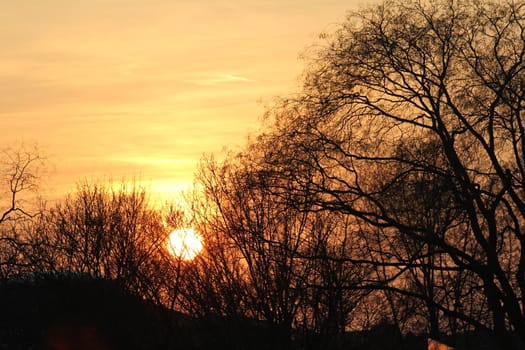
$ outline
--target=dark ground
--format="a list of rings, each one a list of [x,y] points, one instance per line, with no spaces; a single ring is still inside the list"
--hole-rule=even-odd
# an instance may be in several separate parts
[[[234,320],[216,317],[198,320],[152,304],[124,291],[117,282],[78,274],[43,274],[5,281],[0,286],[0,350],[38,349],[47,350],[74,350],[193,349],[197,350],[276,349],[335,349],[374,350],[399,349],[414,350],[427,349],[426,336],[414,336],[404,337],[394,328],[387,325],[378,327],[369,331],[348,333],[343,340],[325,339],[314,336],[303,338],[291,344],[281,344],[275,330],[263,323],[247,320]],[[443,339],[450,344],[456,345],[458,349],[490,349],[490,339],[473,334],[456,339]]]

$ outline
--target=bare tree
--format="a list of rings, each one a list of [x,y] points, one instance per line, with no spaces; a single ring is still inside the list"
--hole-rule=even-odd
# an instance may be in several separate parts
[[[303,207],[282,200],[283,193],[276,195],[273,191],[281,180],[270,176],[253,161],[257,157],[254,151],[231,156],[221,163],[211,160],[205,161],[199,175],[199,185],[202,189],[203,205],[198,212],[199,231],[203,233],[206,250],[191,265],[183,283],[184,304],[188,305],[195,314],[214,313],[236,319],[262,320],[273,329],[275,339],[280,346],[289,346],[293,334],[299,333],[303,340],[308,333],[335,342],[347,330],[352,310],[366,291],[362,290],[353,290],[349,287],[362,278],[362,271],[360,267],[345,259],[353,248],[354,238],[344,217],[335,214],[317,213],[308,209],[308,204]]]
[[[381,242],[396,238],[397,243],[380,252],[385,258],[382,264],[389,267],[387,277],[362,285],[367,288],[388,290],[425,302],[433,329],[437,327],[437,318],[451,319],[494,332],[506,348],[517,346],[509,336],[514,332],[525,342],[525,319],[523,302],[525,290],[525,259],[523,227],[525,219],[525,132],[523,112],[524,106],[525,6],[522,2],[456,1],[404,1],[392,0],[350,15],[348,19],[318,52],[305,75],[303,90],[299,96],[282,100],[269,114],[269,130],[258,139],[259,147],[271,150],[265,156],[266,167],[276,175],[289,179],[288,193],[295,193],[294,199],[308,198],[316,210],[328,210],[353,216],[363,226],[363,232],[378,232]],[[468,289],[481,290],[479,305],[486,305],[490,315],[450,303],[443,287],[436,286],[436,276],[453,281],[460,276],[459,271],[467,271],[470,277]],[[401,282],[408,272],[417,277],[413,281],[426,282],[415,289],[406,289]],[[392,250],[400,242],[410,242],[396,258]],[[398,206],[389,194],[396,188]],[[429,152],[436,152],[441,161],[437,162]],[[456,300],[464,301],[459,287]],[[421,202],[415,195],[427,197]],[[377,258],[368,262],[377,265]]]
[[[6,148],[0,152],[0,273],[0,279],[5,280],[21,272],[27,263],[21,257],[20,251],[24,235],[24,226],[41,212],[41,206],[37,194],[40,177],[44,169],[44,159],[37,148],[30,148],[26,146],[18,146],[13,148]]]
[[[119,281],[128,290],[158,303],[167,303],[171,293],[174,274],[174,258],[167,253],[166,245],[169,232],[164,219],[159,210],[151,207],[145,190],[137,185],[89,183],[85,182],[78,185],[77,191],[45,212],[37,224],[33,225],[29,249],[25,252],[35,271],[75,272],[88,274],[94,277],[107,278]],[[171,226],[176,215],[167,223]]]
[[[224,236],[228,242],[238,253],[241,258],[247,289],[243,302],[247,304],[253,316],[267,321],[274,326],[283,344],[290,339],[292,327],[303,292],[305,280],[303,270],[299,268],[295,253],[303,244],[307,214],[299,213],[281,206],[271,198],[272,194],[266,189],[264,174],[252,169],[241,159],[237,159],[237,165],[231,163],[220,166],[210,161],[201,177],[206,196],[215,207],[218,214],[211,218],[209,223],[214,231]]]

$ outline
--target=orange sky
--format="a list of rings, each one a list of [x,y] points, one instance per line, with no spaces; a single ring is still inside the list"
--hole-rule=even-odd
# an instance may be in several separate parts
[[[304,63],[297,57],[309,45],[314,44],[319,32],[328,31],[344,19],[347,10],[356,9],[361,2],[356,0],[34,0],[3,1],[0,16],[0,116],[3,146],[21,142],[38,145],[48,157],[52,171],[46,180],[47,189],[58,195],[70,191],[78,180],[107,177],[115,179],[138,177],[154,192],[168,199],[177,189],[191,184],[196,165],[203,153],[218,153],[225,147],[242,146],[249,132],[256,132],[265,100],[294,91]]]

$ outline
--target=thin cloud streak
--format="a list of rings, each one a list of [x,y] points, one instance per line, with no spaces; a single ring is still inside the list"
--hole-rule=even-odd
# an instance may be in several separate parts
[[[190,80],[189,81],[198,85],[207,86],[215,86],[220,84],[233,83],[252,83],[256,81],[242,76],[226,73],[221,74],[217,74],[205,75],[201,78]]]

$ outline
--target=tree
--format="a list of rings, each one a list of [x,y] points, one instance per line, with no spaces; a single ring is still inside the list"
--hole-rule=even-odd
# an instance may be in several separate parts
[[[226,245],[223,249],[233,248],[241,260],[243,282],[247,289],[242,300],[253,318],[265,320],[275,328],[276,335],[283,346],[291,339],[291,331],[304,293],[306,269],[300,265],[296,254],[303,244],[308,214],[289,209],[272,200],[272,193],[268,191],[264,174],[250,168],[245,160],[241,157],[233,159],[234,163],[225,163],[220,166],[210,160],[201,173],[201,179],[207,198],[215,208],[216,214],[207,219],[207,223],[214,232],[224,237]],[[239,266],[230,262],[232,267],[239,268]]]
[[[322,339],[334,342],[339,341],[349,325],[350,313],[366,291],[348,288],[365,275],[361,268],[345,259],[353,248],[354,238],[346,222],[334,214],[316,213],[307,207],[301,208],[281,199],[286,193],[277,194],[272,191],[283,181],[272,177],[252,161],[255,153],[241,153],[229,156],[223,163],[210,160],[204,162],[198,177],[198,187],[202,189],[202,206],[197,211],[197,225],[204,238],[205,251],[191,263],[185,276],[182,280],[182,302],[192,314],[207,316],[215,314],[242,322],[247,318],[261,321],[271,330],[276,346],[289,347],[292,339],[305,340],[308,335],[315,334],[315,341]]]
[[[0,193],[0,279],[5,280],[21,272],[24,268],[25,262],[21,260],[19,252],[22,240],[26,238],[23,233],[23,226],[41,213],[41,206],[36,196],[41,174],[44,169],[44,159],[37,148],[30,148],[24,145],[6,148],[0,152],[0,182],[1,186]]]
[[[303,89],[299,96],[284,98],[269,112],[268,130],[258,138],[256,147],[267,150],[261,163],[277,177],[289,179],[287,193],[295,199],[306,198],[315,210],[342,213],[352,217],[362,226],[360,232],[364,237],[375,231],[381,243],[391,239],[410,244],[393,260],[392,251],[380,251],[389,274],[380,279],[363,283],[363,288],[381,289],[418,299],[427,304],[429,313],[493,331],[504,347],[519,346],[510,339],[513,332],[525,342],[525,318],[523,301],[525,296],[525,128],[524,120],[525,96],[525,6],[522,2],[456,1],[449,0],[421,1],[392,0],[351,15],[316,54],[305,74]],[[457,279],[459,270],[468,272],[470,282],[466,289],[481,291],[479,305],[486,306],[491,315],[450,303],[449,296],[428,295],[445,289],[446,274]],[[440,288],[434,279],[426,279],[431,284],[420,290],[405,288],[401,281],[417,269],[429,276],[443,275]],[[371,256],[368,263],[377,266],[379,260]],[[426,218],[440,219],[431,226]],[[457,302],[466,304],[459,291]],[[427,196],[424,201],[417,200],[418,196]],[[435,211],[428,203],[436,203]]]
[[[77,192],[67,196],[63,201],[46,211],[32,228],[31,237],[24,252],[34,271],[69,272],[86,274],[94,277],[116,280],[129,291],[160,304],[168,304],[172,289],[175,261],[168,253],[166,247],[167,237],[169,232],[159,211],[150,206],[146,192],[137,185],[86,183],[78,184]],[[176,225],[177,215],[172,210],[168,216],[169,225]]]

